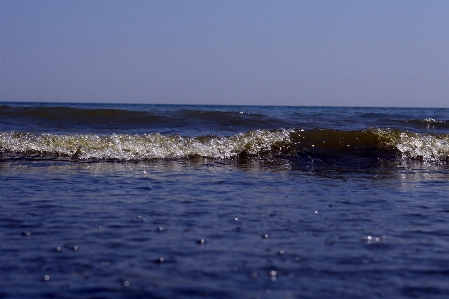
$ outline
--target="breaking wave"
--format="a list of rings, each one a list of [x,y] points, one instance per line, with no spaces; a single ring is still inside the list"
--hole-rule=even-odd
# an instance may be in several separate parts
[[[371,128],[366,130],[346,131],[327,129],[304,130],[300,129],[284,129],[272,130],[260,129],[225,137],[211,135],[196,137],[185,137],[177,135],[147,134],[114,134],[110,135],[78,134],[61,135],[45,134],[40,135],[23,132],[0,132],[0,154],[3,159],[15,159],[19,158],[30,159],[59,159],[81,161],[140,161],[160,159],[191,159],[197,157],[230,160],[245,157],[261,158],[274,157],[290,158],[305,157],[336,161],[342,161],[354,158],[387,159],[410,159],[428,162],[441,163],[449,161],[449,134],[440,135],[422,134],[392,129]]]

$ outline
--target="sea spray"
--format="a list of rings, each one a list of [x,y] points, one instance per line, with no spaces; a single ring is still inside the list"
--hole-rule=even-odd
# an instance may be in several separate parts
[[[365,130],[346,131],[329,129],[319,129],[307,130],[299,129],[255,130],[230,136],[221,136],[211,135],[192,137],[176,135],[163,135],[159,133],[143,134],[116,134],[106,135],[80,134],[66,135],[44,134],[39,135],[21,132],[0,133],[0,151],[4,157],[39,158],[39,159],[52,158],[86,161],[139,161],[159,159],[188,159],[199,157],[218,159],[234,159],[244,157],[260,157],[264,158],[280,156],[293,158],[303,155],[315,158],[345,161],[349,158],[375,158],[382,159],[397,158],[417,160],[438,163],[447,161],[449,156],[449,135],[441,135],[421,134],[393,129],[370,128]]]
[[[58,135],[48,134],[36,135],[29,133],[0,133],[0,152],[9,155],[20,155],[25,158],[40,157],[58,157],[79,160],[118,160],[122,161],[162,159],[188,159],[196,156],[220,159],[231,159],[243,155],[257,155],[267,153],[278,153],[289,144],[289,132],[285,130],[270,131],[266,130],[257,130],[228,137],[211,136],[193,137],[185,137],[177,135],[162,135],[158,133],[138,135],[120,134],[113,134],[109,136],[87,135]]]

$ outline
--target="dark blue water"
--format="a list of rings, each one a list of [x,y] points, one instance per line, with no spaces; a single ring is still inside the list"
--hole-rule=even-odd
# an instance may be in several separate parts
[[[447,298],[449,291],[449,200],[448,133],[449,109],[418,109],[212,106],[19,104],[4,103],[0,110],[0,298],[361,298]]]
[[[272,106],[218,106],[196,105],[140,105],[118,104],[70,104],[48,103],[0,103],[0,132],[19,131],[38,133],[89,133],[100,134],[123,133],[129,134],[134,133],[142,134],[147,133],[176,134],[188,136],[196,136],[212,134],[231,135],[258,129],[298,128],[303,129],[326,128],[341,130],[361,130],[372,127],[393,128],[421,133],[449,133],[449,109],[435,108],[373,108],[351,107],[294,107]]]

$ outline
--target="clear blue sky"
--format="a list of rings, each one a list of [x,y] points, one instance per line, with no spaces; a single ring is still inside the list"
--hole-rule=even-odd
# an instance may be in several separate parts
[[[439,107],[449,107],[449,1],[174,1],[16,1],[0,0],[0,101],[37,101],[70,102],[214,104],[362,106]]]

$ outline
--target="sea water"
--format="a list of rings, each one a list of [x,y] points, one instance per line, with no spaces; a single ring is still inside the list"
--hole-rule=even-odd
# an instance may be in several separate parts
[[[0,298],[361,298],[448,298],[449,287],[449,109],[223,106],[0,103],[0,254]]]

